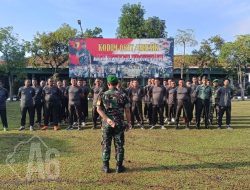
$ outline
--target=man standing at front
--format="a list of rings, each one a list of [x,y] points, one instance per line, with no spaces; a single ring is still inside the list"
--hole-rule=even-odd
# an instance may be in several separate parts
[[[0,114],[3,126],[4,131],[7,131],[8,130],[8,126],[6,112],[6,101],[8,97],[8,91],[4,88],[3,87],[2,81],[0,81]]]
[[[34,129],[34,109],[33,98],[35,95],[35,90],[29,85],[31,85],[31,81],[28,79],[26,79],[25,82],[25,86],[19,88],[18,92],[18,96],[21,100],[20,104],[21,112],[21,127],[19,128],[19,132],[20,131],[25,129],[26,115],[26,114],[28,110],[30,125],[30,130],[33,131]]]
[[[124,171],[123,161],[124,159],[124,133],[125,129],[124,118],[124,113],[119,109],[123,106],[128,124],[126,128],[131,127],[130,121],[131,123],[130,105],[126,98],[124,98],[120,92],[116,90],[116,86],[118,82],[118,80],[116,76],[111,75],[107,77],[107,81],[109,90],[103,93],[98,97],[97,104],[97,110],[100,115],[102,119],[103,131],[103,139],[102,144],[103,148],[102,152],[103,168],[104,173],[110,173],[109,164],[111,149],[112,138],[114,139],[114,143],[116,152],[116,162],[117,160],[116,168],[116,172],[119,173]]]
[[[78,126],[78,130],[81,130],[82,113],[81,102],[82,94],[82,90],[78,85],[77,87],[77,82],[76,78],[71,78],[71,84],[66,90],[66,95],[67,95],[69,100],[68,104],[69,116],[69,126],[67,129],[67,130],[71,130],[73,129],[74,115],[78,116],[77,117]]]
[[[33,97],[34,103],[34,116],[36,111],[37,117],[37,119],[36,124],[37,122],[40,128],[41,126],[41,119],[42,103],[42,87],[39,86],[37,80],[38,79],[33,78],[32,81],[32,87],[34,88],[35,92],[35,96]]]
[[[101,85],[101,81],[100,79],[96,79],[94,85],[94,86],[91,91],[91,93],[93,97],[92,113],[93,127],[92,129],[96,129],[97,127],[97,122],[99,115],[97,111],[97,107],[96,104],[99,94],[101,94],[103,91],[103,86]]]
[[[200,123],[202,112],[203,111],[204,111],[205,117],[205,128],[208,128],[209,122],[209,113],[210,99],[212,95],[212,91],[211,87],[207,85],[207,82],[208,80],[206,76],[203,76],[202,80],[202,84],[198,86],[196,90],[197,102],[196,119],[196,128],[199,129],[200,127]]]
[[[55,84],[54,86],[54,82],[52,78],[49,78],[47,82],[49,84],[43,88],[43,92],[42,92],[44,100],[44,126],[40,129],[45,130],[49,129],[48,128],[49,121],[53,120],[54,130],[56,131],[60,129],[59,125],[58,127],[59,119],[59,112],[60,104],[61,92]]]
[[[154,129],[156,124],[157,124],[158,118],[158,114],[159,116],[159,117],[161,129],[166,129],[164,126],[164,119],[163,115],[164,111],[164,102],[166,94],[166,88],[160,84],[160,79],[158,78],[157,77],[154,81],[155,84],[154,85],[150,90],[149,94],[152,99],[152,127],[149,129]]]
[[[144,125],[142,109],[142,101],[144,94],[143,88],[140,87],[138,82],[135,78],[132,83],[133,85],[130,89],[128,94],[132,105],[131,106],[131,124],[134,129],[135,117],[138,123],[138,126],[140,126],[142,130],[143,128],[144,130]]]
[[[227,129],[232,129],[230,125],[231,121],[231,100],[233,97],[233,91],[231,87],[229,86],[230,82],[230,80],[229,79],[225,79],[224,82],[224,86],[220,88],[217,92],[217,96],[219,100],[218,102],[219,108],[218,126],[218,129],[221,129],[222,124],[222,120],[224,113],[225,111],[226,113],[226,121]]]

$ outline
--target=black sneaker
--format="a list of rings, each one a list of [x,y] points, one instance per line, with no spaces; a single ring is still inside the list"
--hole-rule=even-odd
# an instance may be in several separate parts
[[[117,165],[116,168],[116,173],[121,173],[125,171],[125,167],[122,165]]]
[[[110,173],[109,162],[103,162],[102,172],[103,171],[105,173]]]
[[[25,126],[21,126],[19,129],[19,131],[25,130]]]

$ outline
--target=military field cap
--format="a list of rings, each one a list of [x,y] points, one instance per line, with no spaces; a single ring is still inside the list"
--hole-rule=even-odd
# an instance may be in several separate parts
[[[213,83],[217,82],[218,84],[219,80],[218,79],[214,79],[213,82]]]
[[[109,75],[107,78],[107,82],[110,83],[117,83],[118,82],[118,78],[114,75]]]

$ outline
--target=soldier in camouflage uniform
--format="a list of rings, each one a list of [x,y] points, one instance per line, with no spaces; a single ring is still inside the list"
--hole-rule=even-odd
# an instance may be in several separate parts
[[[98,98],[97,103],[97,110],[100,115],[102,119],[103,131],[103,138],[102,145],[103,147],[102,152],[103,168],[102,168],[105,173],[110,173],[109,164],[110,156],[112,139],[114,139],[114,143],[116,152],[116,157],[115,155],[117,161],[116,172],[119,173],[124,171],[123,161],[124,159],[124,132],[127,127],[131,127],[130,108],[130,104],[129,103],[116,88],[118,81],[116,76],[111,75],[107,77],[108,86],[109,90],[102,92]],[[124,118],[123,113],[120,108],[120,106],[124,108],[127,121],[128,125],[124,125]]]
[[[210,123],[213,124],[213,116],[215,111],[216,117],[215,115],[216,121],[217,123],[218,121],[218,116],[219,110],[218,101],[217,92],[219,89],[220,88],[218,84],[218,79],[214,79],[216,80],[213,80],[212,93],[212,104],[210,110]]]

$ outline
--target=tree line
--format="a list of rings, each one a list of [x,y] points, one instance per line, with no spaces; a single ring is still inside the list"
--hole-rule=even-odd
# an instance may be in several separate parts
[[[11,26],[0,28],[0,52],[1,60],[7,64],[0,64],[0,73],[7,75],[9,79],[10,94],[12,94],[13,75],[20,74],[22,69],[28,64],[33,66],[33,67],[44,66],[53,68],[56,74],[58,68],[68,63],[68,41],[70,38],[81,37],[87,38],[91,37],[102,38],[102,30],[99,26],[92,29],[86,29],[82,34],[76,29],[67,24],[62,24],[57,30],[50,32],[37,32],[32,41],[28,41],[20,40],[18,35],[14,33],[13,27]],[[193,29],[178,29],[175,38],[174,36],[176,46],[183,47],[183,54],[180,58],[176,60],[181,68],[181,76],[183,76],[183,70],[190,65],[195,65],[201,68],[212,67],[223,67],[230,73],[236,73],[240,85],[244,88],[243,83],[245,73],[250,61],[250,34],[236,36],[236,39],[232,42],[226,42],[221,36],[216,35],[202,41],[198,49],[193,50],[191,54],[186,55],[186,48],[196,46],[198,42],[196,41]],[[145,18],[145,9],[140,3],[136,4],[128,4],[123,5],[121,9],[121,14],[118,20],[118,25],[116,33],[116,38],[167,38],[166,23],[165,21],[156,16]]]

